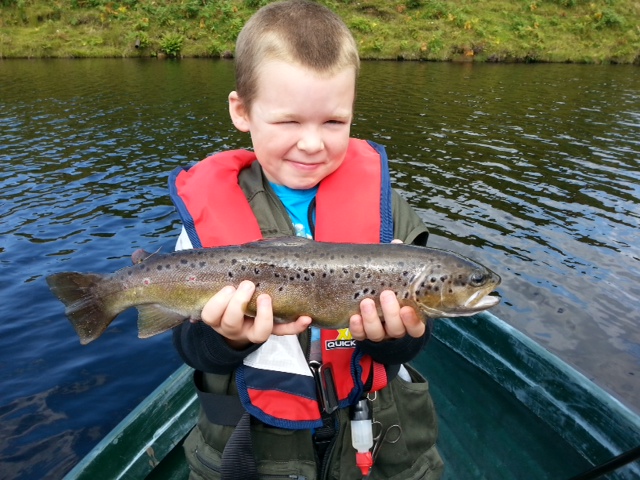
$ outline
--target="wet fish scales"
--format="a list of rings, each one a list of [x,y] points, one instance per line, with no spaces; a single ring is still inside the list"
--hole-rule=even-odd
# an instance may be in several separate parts
[[[52,275],[47,280],[52,290],[66,306],[66,313],[84,344],[88,343],[101,335],[118,314],[132,306],[139,309],[138,329],[141,337],[148,337],[175,327],[188,318],[199,319],[202,308],[211,296],[226,285],[237,285],[243,280],[252,280],[256,285],[256,291],[248,307],[248,315],[255,315],[257,295],[267,292],[272,298],[274,314],[277,322],[291,322],[303,314],[312,317],[314,325],[324,328],[343,328],[348,326],[349,316],[358,312],[361,299],[372,298],[377,301],[380,292],[386,289],[394,290],[402,305],[411,305],[428,317],[469,315],[494,305],[498,299],[486,296],[500,283],[500,278],[487,268],[455,253],[437,249],[398,244],[386,245],[364,245],[324,243],[293,237],[287,237],[237,246],[183,251],[164,255],[156,253],[145,257],[137,251],[133,258],[140,263],[105,276],[69,272]]]

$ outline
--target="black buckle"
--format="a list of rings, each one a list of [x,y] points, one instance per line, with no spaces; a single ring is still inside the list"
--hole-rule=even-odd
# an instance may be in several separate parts
[[[322,409],[325,413],[330,414],[337,410],[339,406],[339,402],[332,369],[330,364],[322,364],[316,361],[309,362],[315,380],[320,402]]]

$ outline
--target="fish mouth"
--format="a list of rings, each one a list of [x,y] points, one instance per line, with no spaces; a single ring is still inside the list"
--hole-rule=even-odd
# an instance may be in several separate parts
[[[477,311],[482,310],[493,307],[500,302],[500,298],[498,293],[494,291],[487,293],[479,291],[471,295],[463,305],[464,309],[473,309]]]
[[[492,291],[488,292],[484,291],[477,291],[469,297],[465,303],[453,309],[445,309],[441,310],[436,308],[427,307],[424,305],[419,305],[422,311],[430,318],[440,318],[459,317],[470,316],[490,308],[498,304],[501,299],[497,291]]]
[[[464,306],[466,311],[471,312],[468,314],[473,314],[486,309],[493,307],[499,303],[501,299],[497,292],[492,292],[487,294],[474,303],[467,302]]]

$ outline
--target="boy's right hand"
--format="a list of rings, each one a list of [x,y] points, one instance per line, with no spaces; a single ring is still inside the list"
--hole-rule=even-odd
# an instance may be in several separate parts
[[[278,335],[298,334],[307,329],[311,322],[311,318],[307,316],[301,316],[295,322],[284,324],[274,324],[271,297],[265,293],[257,297],[257,312],[255,318],[245,316],[247,306],[255,290],[255,284],[250,281],[242,281],[237,288],[230,286],[225,287],[213,296],[204,306],[201,316],[202,321],[208,325],[225,338],[231,347],[242,350],[252,344],[264,343],[271,334]]]

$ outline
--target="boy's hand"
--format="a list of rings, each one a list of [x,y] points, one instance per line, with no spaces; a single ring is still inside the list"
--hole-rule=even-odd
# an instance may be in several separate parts
[[[264,343],[271,334],[279,335],[298,334],[306,330],[311,321],[311,317],[303,316],[291,324],[274,324],[271,297],[262,293],[257,299],[257,312],[255,318],[244,316],[247,306],[255,290],[255,284],[250,281],[243,281],[237,288],[230,286],[225,287],[217,293],[206,303],[201,315],[203,321],[226,339],[230,346],[237,349],[245,348],[252,344]]]
[[[368,339],[375,342],[393,338],[400,338],[408,334],[413,337],[418,338],[425,334],[426,325],[412,307],[405,306],[401,307],[393,291],[386,290],[379,295],[384,322],[378,314],[375,303],[372,299],[364,299],[360,304],[360,314],[353,315],[350,319],[350,331],[353,338],[357,340],[363,340]]]
[[[380,301],[383,315],[383,319],[379,318],[374,300],[365,298],[360,304],[360,314],[353,315],[350,319],[350,331],[353,338],[360,341],[367,339],[376,342],[393,338],[400,338],[408,334],[413,337],[418,338],[425,334],[426,325],[412,307],[405,306],[401,308],[394,292],[385,289],[380,296]],[[390,243],[404,243],[400,240],[395,239]]]

